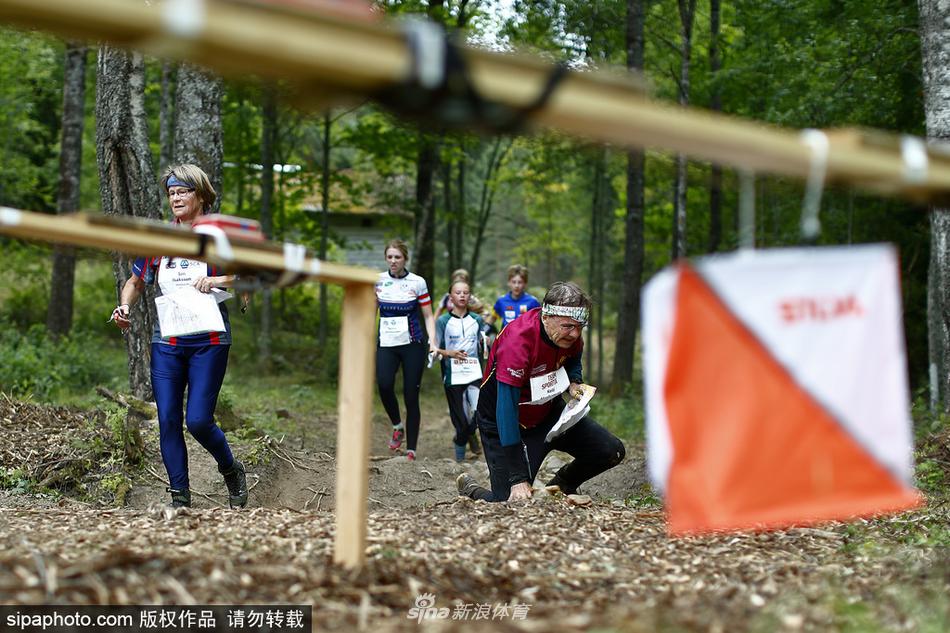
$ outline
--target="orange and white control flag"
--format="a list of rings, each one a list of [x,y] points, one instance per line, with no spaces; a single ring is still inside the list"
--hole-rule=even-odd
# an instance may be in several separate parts
[[[714,256],[664,269],[646,285],[643,308],[643,335],[649,472],[652,480],[664,496],[672,534],[691,534],[720,530],[777,528],[898,511],[920,505],[922,498],[912,485],[912,438],[901,313],[898,255],[889,244],[854,247],[798,248]]]

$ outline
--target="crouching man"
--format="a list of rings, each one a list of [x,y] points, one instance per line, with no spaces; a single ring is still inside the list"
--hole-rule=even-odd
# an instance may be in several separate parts
[[[587,416],[549,442],[544,439],[557,422],[566,404],[560,394],[566,390],[572,398],[581,398],[583,331],[588,319],[592,300],[575,284],[570,282],[555,282],[547,292],[541,307],[530,310],[507,326],[496,339],[489,356],[480,391],[476,417],[490,474],[491,491],[479,486],[469,474],[461,474],[457,481],[459,495],[489,501],[512,501],[529,498],[532,493],[532,483],[546,455],[553,449],[574,456],[574,461],[562,467],[547,485],[557,485],[565,494],[574,494],[582,483],[620,463],[625,455],[624,443]]]

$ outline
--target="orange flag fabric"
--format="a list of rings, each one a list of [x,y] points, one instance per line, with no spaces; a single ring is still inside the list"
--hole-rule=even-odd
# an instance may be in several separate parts
[[[798,248],[714,256],[668,268],[649,282],[644,293],[643,332],[649,473],[655,485],[664,495],[671,534],[682,535],[728,530],[771,529],[881,514],[918,506],[922,498],[912,486],[912,438],[901,311],[898,259],[895,249],[887,244],[854,247]]]

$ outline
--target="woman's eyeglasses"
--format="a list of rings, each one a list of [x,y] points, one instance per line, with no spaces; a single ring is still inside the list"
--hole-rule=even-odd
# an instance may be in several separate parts
[[[168,190],[168,195],[169,199],[177,197],[187,197],[194,194],[194,189],[186,189],[182,189]]]

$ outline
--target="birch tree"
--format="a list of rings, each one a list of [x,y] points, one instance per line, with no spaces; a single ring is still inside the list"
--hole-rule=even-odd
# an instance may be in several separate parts
[[[673,230],[672,259],[686,256],[687,252],[686,238],[687,222],[687,155],[679,153],[676,157],[676,173],[674,191],[674,207]],[[690,97],[690,70],[692,43],[692,34],[696,4],[696,0],[678,0],[680,23],[681,46],[680,53],[680,71],[678,83],[678,103],[683,106],[689,105]]]
[[[935,410],[939,405],[947,412],[950,400],[947,396],[950,377],[950,299],[950,208],[934,208],[931,212],[931,255],[928,279],[928,328],[931,404]],[[950,141],[950,2],[946,0],[919,0],[920,27],[926,127],[928,138],[943,141]]]

